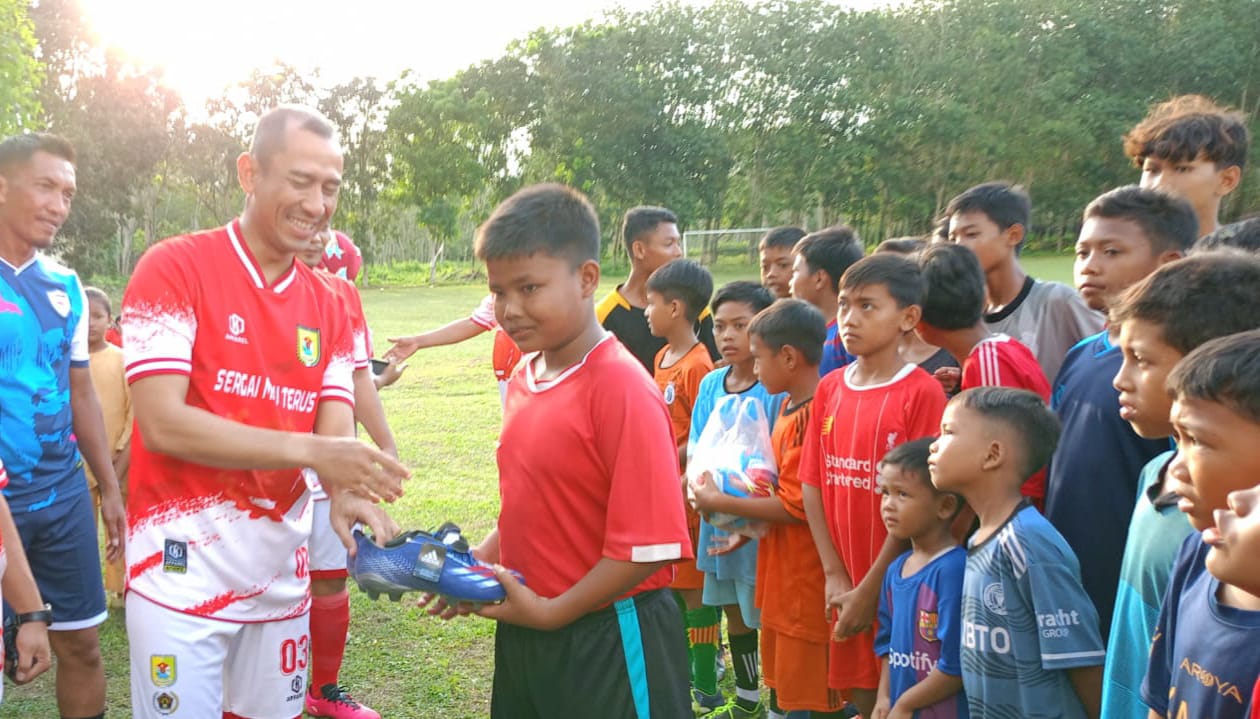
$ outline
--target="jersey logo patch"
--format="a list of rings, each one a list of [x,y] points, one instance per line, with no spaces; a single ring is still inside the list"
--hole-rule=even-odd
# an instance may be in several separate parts
[[[995,582],[985,586],[982,593],[982,599],[983,603],[988,610],[998,615],[1003,616],[1007,614],[1004,598],[1004,589],[1001,583]]]
[[[176,682],[176,659],[174,655],[151,655],[150,662],[151,676],[151,680],[154,685],[159,688],[171,686]]]
[[[674,383],[670,382],[664,389],[664,400],[667,405],[669,405],[673,403],[676,397],[676,392]]]
[[[297,329],[297,348],[299,361],[306,367],[315,367],[320,361],[320,330],[307,328],[299,325]]]
[[[935,642],[939,641],[938,634],[938,627],[939,617],[937,612],[931,612],[924,610],[920,610],[918,617],[918,630],[921,637],[928,642]]]
[[[185,542],[167,539],[165,542],[163,556],[163,572],[185,574],[187,570],[188,561],[187,556],[187,543]]]
[[[828,416],[823,419],[821,430],[821,434],[825,436],[831,433],[834,422],[834,416]]]
[[[177,695],[174,692],[164,691],[154,695],[153,701],[155,710],[160,714],[165,715],[173,714],[178,708],[179,702]]]
[[[71,309],[70,298],[66,292],[62,290],[52,290],[47,292],[47,298],[52,308],[62,317],[67,317]]]

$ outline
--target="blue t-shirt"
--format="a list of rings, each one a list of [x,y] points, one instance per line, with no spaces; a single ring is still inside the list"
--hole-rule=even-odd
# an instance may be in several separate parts
[[[1207,571],[1205,561],[1210,548],[1197,531],[1185,539],[1172,571],[1153,642],[1146,676],[1140,692],[1145,703],[1160,716],[1223,719],[1246,719],[1255,700],[1253,693],[1260,667],[1260,613],[1220,604],[1217,597],[1221,582]]]
[[[718,556],[709,555],[707,551],[717,530],[702,518],[696,552],[697,569],[720,580],[733,580],[751,585],[755,585],[758,541],[753,540],[731,553]],[[731,367],[723,367],[710,372],[701,381],[693,407],[688,447],[695,447],[718,400],[731,393],[727,391],[725,383]],[[753,397],[761,401],[772,430],[774,421],[778,418],[785,394],[770,395],[761,383],[757,382],[739,394],[743,397]]]
[[[1141,471],[1153,457],[1169,449],[1169,440],[1149,440],[1139,437],[1120,416],[1119,394],[1111,384],[1122,363],[1122,353],[1105,331],[1081,341],[1067,353],[1052,390],[1052,405],[1063,424],[1059,442],[1049,465],[1046,488],[1045,514],[1079,559],[1082,584],[1096,607],[1104,637],[1109,631],[1128,528]]]
[[[833,318],[826,326],[826,336],[823,347],[823,351],[819,371],[821,377],[834,370],[845,366],[854,361],[855,357],[846,351],[840,336],[837,321]]]
[[[951,676],[961,676],[960,641],[961,620],[960,609],[967,552],[961,547],[953,547],[940,555],[909,577],[902,577],[904,565],[912,552],[905,552],[890,565],[883,582],[878,615],[879,627],[875,641],[875,653],[889,660],[890,698],[893,705],[904,692],[921,681],[935,668]],[[914,713],[915,719],[966,719],[969,715],[965,693],[960,693]]]
[[[1077,560],[1063,538],[1035,508],[1025,501],[991,537],[969,548],[963,589],[962,674],[970,712],[975,717],[1003,717],[1079,719],[1087,715],[1069,679],[1068,669],[1101,665],[1105,655],[1094,607],[1081,586]]]
[[[1164,471],[1175,453],[1168,451],[1152,459],[1143,471],[1137,502],[1129,527],[1108,643],[1108,655],[1104,670],[1101,714],[1109,719],[1146,719],[1149,710],[1139,694],[1150,656],[1149,651],[1172,568],[1185,538],[1193,532],[1185,514],[1178,510],[1175,497],[1158,497]]]
[[[88,490],[73,430],[70,384],[70,367],[88,367],[86,301],[77,273],[39,255],[17,268],[0,259],[0,457],[8,472],[9,482],[4,494],[15,516],[42,509]]]

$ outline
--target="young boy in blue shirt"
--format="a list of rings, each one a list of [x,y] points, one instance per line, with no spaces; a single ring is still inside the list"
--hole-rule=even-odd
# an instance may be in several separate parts
[[[879,627],[874,650],[882,659],[880,683],[873,719],[895,719],[930,716],[934,719],[965,719],[970,716],[962,689],[960,650],[962,588],[967,554],[951,533],[951,524],[964,505],[960,496],[933,487],[927,462],[934,436],[903,443],[886,454],[879,465],[883,520],[891,536],[910,541],[912,549],[896,559],[886,572],[880,598]]]
[[[1023,482],[1047,462],[1058,438],[1059,421],[1038,396],[1026,390],[1000,387],[981,387],[962,392],[947,405],[929,462],[935,487],[961,494],[979,517],[979,528],[969,541],[963,591],[962,674],[970,713],[977,717],[1054,715],[1068,719],[1099,716],[1100,683],[1104,652],[1095,609],[1080,584],[1079,563],[1062,537],[1019,493]]]
[[[1179,508],[1188,515],[1191,525],[1203,533],[1188,536],[1174,566],[1153,641],[1141,697],[1151,709],[1150,717],[1212,717],[1216,719],[1245,719],[1254,705],[1254,683],[1260,672],[1260,588],[1254,580],[1258,545],[1254,520],[1245,525],[1228,512],[1230,493],[1252,487],[1260,473],[1260,331],[1252,331],[1211,340],[1187,355],[1168,377],[1168,387],[1173,399],[1171,417],[1179,451],[1168,472],[1180,497]]]
[[[1103,637],[1108,635],[1128,522],[1132,513],[1137,480],[1145,463],[1168,448],[1163,438],[1143,439],[1120,417],[1118,395],[1111,383],[1122,363],[1121,351],[1113,342],[1112,328],[1081,341],[1068,353],[1057,378],[1053,378],[1052,405],[1062,423],[1062,434],[1050,465],[1045,491],[1045,515],[1074,550],[1081,564],[1082,582],[1098,610]],[[1088,204],[1076,248],[1074,275],[1078,292],[1092,310],[1107,311],[1127,288],[1167,263],[1183,257],[1195,240],[1198,222],[1189,203],[1160,192],[1127,186],[1105,193]]]
[[[1113,383],[1119,394],[1120,415],[1143,438],[1169,443],[1171,402],[1165,386],[1168,375],[1186,354],[1210,339],[1260,327],[1260,258],[1233,252],[1207,252],[1165,265],[1131,288],[1111,310],[1112,323],[1124,359]],[[1174,562],[1184,538],[1192,532],[1186,517],[1177,510],[1178,497],[1166,470],[1174,452],[1169,450],[1151,460],[1141,471],[1118,580],[1104,672],[1103,703],[1105,717],[1120,719],[1144,719],[1149,711],[1139,693],[1149,656],[1149,648]]]
[[[730,712],[733,717],[749,716],[760,711],[758,643],[759,614],[755,606],[757,542],[753,540],[726,554],[710,554],[710,547],[720,546],[733,536],[720,533],[702,518],[696,552],[696,565],[705,575],[702,598],[706,606],[723,608],[727,619],[727,630],[736,677],[736,701]],[[693,409],[688,448],[694,449],[718,401],[727,394],[735,394],[759,399],[772,423],[779,416],[784,394],[771,395],[758,380],[755,370],[756,359],[750,349],[748,330],[755,316],[775,301],[770,291],[755,282],[735,281],[718,288],[711,303],[715,337],[721,357],[729,364],[706,375],[701,382]],[[726,703],[721,695],[697,695],[693,697],[702,709],[712,710]]]

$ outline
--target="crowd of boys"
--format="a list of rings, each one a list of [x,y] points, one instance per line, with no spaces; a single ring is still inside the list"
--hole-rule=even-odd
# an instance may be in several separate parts
[[[478,230],[474,251],[486,266],[490,295],[473,316],[433,332],[394,340],[392,379],[412,352],[494,329],[504,417],[497,450],[501,507],[496,527],[472,552],[494,568],[507,600],[477,607],[425,596],[429,613],[448,619],[474,613],[496,621],[492,718],[550,717],[1116,717],[1260,717],[1260,220],[1219,226],[1221,200],[1240,184],[1249,140],[1242,116],[1193,95],[1161,104],[1125,136],[1125,149],[1142,170],[1140,184],[1105,191],[1084,209],[1071,288],[1027,276],[1018,260],[1032,220],[1029,195],[1007,183],[981,183],[952,199],[932,233],[886,241],[871,255],[850,227],[771,230],[760,243],[762,279],[715,286],[706,268],[682,256],[677,216],[660,206],[631,209],[622,226],[630,277],[599,302],[601,232],[595,211],[581,193],[560,185],[529,186],[504,201]],[[384,540],[398,531],[378,503],[398,498],[405,475],[367,366],[371,342],[351,279],[318,270],[340,182],[342,156],[328,121],[306,109],[267,112],[238,168],[245,210],[224,227],[159,242],[142,257],[122,302],[122,354],[107,343],[110,299],[41,254],[68,213],[75,189],[73,150],[55,137],[28,135],[0,142],[0,487],[0,584],[11,618],[14,679],[27,683],[58,659],[57,698],[62,717],[103,717],[104,677],[97,635],[108,591],[125,594],[135,717],[377,717],[337,686],[348,618],[344,551],[356,521]],[[763,407],[779,479],[769,496],[732,496],[707,473],[684,479],[694,449],[722,398],[747,397]],[[758,540],[727,533],[708,521],[717,513],[747,517],[767,527]],[[126,572],[110,563],[103,586],[91,513],[103,518],[111,561],[126,547]],[[735,694],[720,690],[727,647]],[[377,448],[353,437],[357,420]]]

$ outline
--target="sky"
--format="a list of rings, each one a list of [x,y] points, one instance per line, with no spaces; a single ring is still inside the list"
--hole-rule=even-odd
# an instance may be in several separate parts
[[[107,46],[115,46],[143,64],[163,68],[167,84],[180,93],[190,108],[202,107],[205,99],[220,95],[223,88],[247,77],[253,68],[271,66],[276,58],[301,70],[320,69],[319,86],[329,86],[361,75],[393,80],[408,68],[420,80],[446,77],[478,61],[499,56],[508,44],[539,27],[562,27],[578,24],[618,5],[630,10],[648,9],[656,0],[342,0],[216,0],[207,3],[178,0],[81,0],[87,19]],[[865,8],[884,3],[879,0],[833,0],[850,7]],[[681,0],[686,5],[704,5],[710,0]]]

